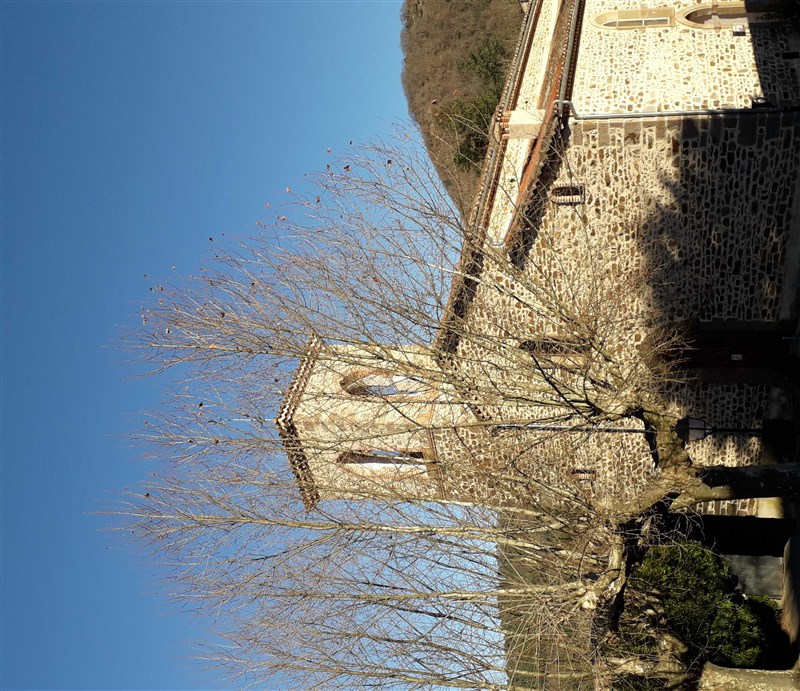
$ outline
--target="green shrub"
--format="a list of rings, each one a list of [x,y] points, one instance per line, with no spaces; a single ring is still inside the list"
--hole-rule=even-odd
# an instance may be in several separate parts
[[[634,591],[657,595],[662,604],[668,628],[689,646],[692,657],[708,659],[721,666],[738,667],[778,668],[786,665],[791,655],[787,638],[780,627],[778,606],[769,598],[757,596],[745,598],[736,591],[737,580],[726,563],[718,555],[695,541],[651,548],[637,567],[632,571],[628,587]]]
[[[642,562],[634,570],[631,576],[631,587],[646,592],[654,592],[660,594],[670,629],[689,646],[699,650],[706,648],[718,607],[734,593],[736,578],[732,575],[728,566],[720,557],[697,542],[686,542],[672,545],[654,547],[649,550]]]
[[[458,99],[447,109],[446,114],[451,126],[458,136],[458,145],[454,154],[453,161],[461,168],[480,167],[486,154],[489,142],[488,132],[497,102],[484,94],[471,99]]]
[[[667,688],[665,680],[661,679],[630,675],[622,675],[615,678],[612,683],[612,687],[613,691],[659,691]]]
[[[765,644],[765,635],[758,616],[747,603],[737,604],[731,601],[722,601],[719,606],[712,626],[709,641],[712,659],[718,664],[725,666],[751,668],[756,666]]]

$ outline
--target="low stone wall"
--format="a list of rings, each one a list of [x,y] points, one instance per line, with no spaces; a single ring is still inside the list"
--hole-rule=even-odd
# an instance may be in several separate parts
[[[800,672],[793,670],[779,671],[723,668],[709,663],[705,666],[698,689],[709,691],[779,691],[791,689],[800,689]]]

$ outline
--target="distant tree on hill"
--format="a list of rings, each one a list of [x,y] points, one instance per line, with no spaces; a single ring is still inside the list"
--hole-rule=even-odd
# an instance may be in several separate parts
[[[480,91],[476,96],[459,98],[442,108],[439,118],[440,127],[453,128],[458,140],[453,157],[455,164],[462,169],[480,170],[488,148],[493,116],[500,100],[505,80],[510,54],[497,39],[488,39],[483,42],[463,60],[458,65],[460,71],[473,74],[477,77],[480,84]]]
[[[478,180],[481,160],[479,150],[463,152],[479,164],[455,166],[453,156],[464,136],[441,113],[449,111],[454,101],[470,102],[484,91],[484,83],[475,71],[461,68],[476,48],[486,42],[497,42],[508,55],[513,52],[524,17],[519,0],[471,0],[467,2],[451,2],[447,0],[412,0],[404,3],[402,14],[404,29],[401,37],[404,56],[403,87],[409,103],[409,111],[422,132],[426,147],[440,177],[464,215],[468,213]],[[478,132],[468,132],[479,141],[489,129],[485,118],[476,120],[479,124]],[[498,104],[496,99],[478,112],[491,114]],[[465,191],[465,205],[459,204]]]

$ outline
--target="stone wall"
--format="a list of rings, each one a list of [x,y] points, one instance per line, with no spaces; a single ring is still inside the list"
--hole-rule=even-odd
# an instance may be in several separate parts
[[[539,433],[528,430],[505,430],[492,433],[486,426],[436,431],[434,436],[437,458],[442,467],[443,496],[495,506],[533,506],[539,501],[552,505],[561,496],[582,501],[594,501],[600,509],[612,511],[618,502],[633,501],[654,473],[653,460],[643,434],[632,434],[596,431]]]
[[[665,2],[661,0],[587,0],[573,96],[572,100],[579,115],[597,113],[656,112],[688,110],[750,108],[753,96],[763,96],[775,106],[797,105],[800,98],[796,59],[782,56],[792,48],[786,24],[754,24],[742,35],[735,35],[729,26],[716,29],[692,26],[681,20],[685,12],[697,6],[692,0]],[[604,28],[595,23],[598,17],[610,11],[645,9],[672,9],[672,25],[633,29]]]
[[[653,307],[667,312],[675,321],[725,319],[774,322],[779,316],[787,241],[792,230],[792,207],[796,192],[800,154],[800,113],[748,113],[714,116],[578,121],[573,125],[560,175],[554,184],[583,185],[586,201],[579,209],[551,206],[542,227],[551,234],[589,230],[630,268],[641,267],[649,273]]]
[[[556,157],[555,170],[521,239],[523,260],[512,268],[507,260],[486,247],[481,278],[468,309],[454,362],[488,419],[507,422],[574,419],[576,410],[564,392],[585,390],[580,381],[597,384],[589,397],[607,415],[624,415],[652,385],[642,346],[658,339],[653,325],[723,322],[760,327],[780,321],[786,296],[787,245],[797,230],[793,216],[800,158],[800,114],[749,111],[720,116],[578,120],[554,142],[550,155]],[[690,382],[660,388],[662,405],[677,417],[693,415],[721,427],[759,427],[767,409],[769,387],[763,384]],[[588,364],[540,376],[520,352],[520,344],[560,339],[579,343],[590,334],[603,345],[591,347]],[[697,463],[739,465],[758,463],[762,452],[758,438],[726,437],[694,442],[690,451]],[[598,468],[611,468],[634,487],[649,474],[641,455],[597,435],[583,444]],[[705,506],[705,511],[740,515],[754,511],[754,501]],[[625,493],[601,472],[606,491]],[[555,445],[528,432],[529,444]],[[565,204],[555,192],[560,187],[573,195]],[[569,473],[555,463],[553,481]],[[571,468],[576,456],[563,452]]]

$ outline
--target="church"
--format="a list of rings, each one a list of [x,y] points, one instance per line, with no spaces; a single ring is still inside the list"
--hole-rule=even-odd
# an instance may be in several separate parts
[[[757,434],[767,420],[791,419],[796,404],[798,292],[800,288],[800,38],[769,3],[576,0],[530,0],[492,129],[480,187],[438,335],[429,348],[330,343],[312,336],[276,420],[306,508],[330,498],[380,495],[473,502],[499,507],[528,501],[544,488],[556,488],[612,507],[635,497],[657,472],[641,412],[652,406],[676,420],[689,417],[704,420],[710,433],[688,441],[686,450],[699,465],[747,465],[775,462]],[[777,516],[774,500],[708,502],[699,509],[711,515]]]

